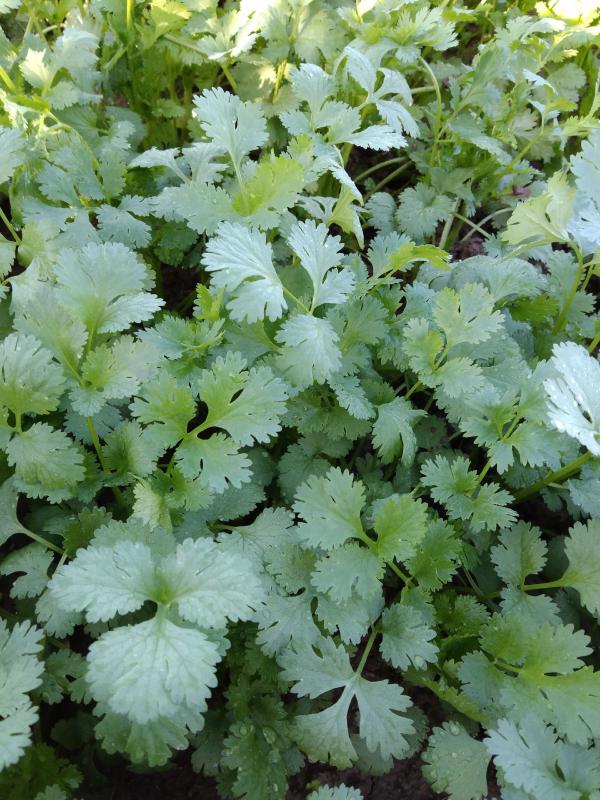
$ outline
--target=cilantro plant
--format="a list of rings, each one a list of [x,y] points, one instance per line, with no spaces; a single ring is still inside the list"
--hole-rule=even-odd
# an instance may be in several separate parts
[[[125,762],[138,771],[167,770],[175,760],[214,780],[223,799],[284,800],[292,783],[310,800],[361,800],[348,768],[379,777],[418,755],[431,790],[456,800],[483,800],[496,785],[503,800],[597,800],[600,796],[600,681],[597,624],[600,614],[600,325],[596,304],[600,277],[600,15],[597,3],[270,0],[0,0],[0,795],[9,800],[81,800]],[[317,785],[305,766],[312,761],[340,771],[333,785]]]

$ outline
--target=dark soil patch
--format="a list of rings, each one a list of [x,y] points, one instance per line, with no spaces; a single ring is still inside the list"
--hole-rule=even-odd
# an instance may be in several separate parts
[[[354,769],[340,771],[323,764],[308,764],[291,780],[287,800],[305,800],[310,791],[320,785],[336,786],[343,783],[361,790],[366,800],[435,800],[442,797],[431,789],[422,776],[420,758],[416,757],[398,762],[392,771],[381,777],[367,776]],[[213,780],[194,773],[188,763],[182,763],[165,772],[149,774],[135,774],[127,770],[114,775],[114,780],[102,787],[84,788],[78,792],[82,800],[221,800]]]

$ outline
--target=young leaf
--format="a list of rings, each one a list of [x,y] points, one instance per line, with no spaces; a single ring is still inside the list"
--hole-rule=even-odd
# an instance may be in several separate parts
[[[471,737],[462,725],[456,722],[446,722],[440,727],[434,728],[429,740],[427,749],[423,755],[425,763],[423,773],[436,791],[447,793],[452,800],[480,800],[488,794],[487,771],[490,757],[485,744]]]
[[[253,322],[267,317],[273,320],[279,318],[287,307],[283,294],[283,286],[273,266],[271,245],[267,241],[262,233],[251,231],[238,223],[224,223],[218,228],[217,235],[210,239],[202,258],[202,262],[206,269],[213,274],[213,285],[217,290],[224,289],[236,296],[226,304],[234,320]]]
[[[550,363],[558,374],[557,378],[549,378],[543,383],[548,397],[548,404],[550,420],[553,426],[576,439],[595,455],[600,455],[600,364],[583,347],[572,342],[555,345]]]
[[[355,482],[350,473],[336,468],[331,468],[325,477],[320,478],[312,477],[297,490],[294,510],[304,521],[299,524],[298,532],[302,540],[314,547],[321,547],[327,550],[335,549],[352,537],[360,539],[364,537],[361,515],[365,500],[364,487],[360,481]]]

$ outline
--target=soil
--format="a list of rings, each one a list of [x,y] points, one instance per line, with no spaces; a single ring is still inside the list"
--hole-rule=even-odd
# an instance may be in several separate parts
[[[382,777],[369,777],[353,769],[341,771],[321,764],[308,765],[292,779],[287,800],[305,800],[308,792],[320,784],[334,786],[343,783],[361,790],[366,800],[438,800],[443,797],[432,790],[422,777],[420,758],[415,758],[398,762],[392,771]],[[80,800],[221,800],[212,780],[194,773],[186,762],[166,772],[142,775],[123,770],[110,785],[79,791]]]

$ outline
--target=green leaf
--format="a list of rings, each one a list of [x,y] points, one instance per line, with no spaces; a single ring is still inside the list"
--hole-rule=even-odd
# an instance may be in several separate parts
[[[561,242],[568,241],[567,225],[572,215],[575,196],[575,189],[570,186],[568,179],[564,174],[557,172],[549,180],[546,192],[536,197],[531,198],[517,205],[507,223],[507,228],[501,237],[510,244],[517,245],[530,240],[547,240],[553,242]]]
[[[329,236],[326,226],[322,224],[317,225],[311,220],[293,225],[287,238],[288,243],[309,276],[313,287],[312,310],[323,304],[338,304],[343,302],[353,290],[355,282],[354,275],[346,268],[338,271],[337,267],[341,266],[342,258],[340,252],[342,244],[338,236]]]
[[[277,356],[277,365],[291,382],[301,390],[315,383],[322,383],[339,370],[342,364],[342,356],[339,347],[339,338],[329,320],[318,318],[305,313],[288,318],[276,335],[276,341],[284,346]]]
[[[224,628],[228,620],[248,619],[262,603],[262,588],[251,564],[234,551],[228,551],[207,539],[186,539],[170,554],[161,559],[154,556],[149,546],[139,541],[121,541],[109,546],[95,545],[79,550],[75,558],[55,572],[49,589],[61,606],[68,610],[84,612],[89,622],[106,621],[118,614],[126,614],[141,608],[147,599],[164,606],[175,604],[184,619],[206,627]]]
[[[65,433],[54,429],[45,423],[36,423],[22,433],[15,434],[7,448],[8,464],[15,467],[16,487],[31,497],[46,497],[52,502],[57,503],[73,495],[77,484],[84,479],[83,457],[81,452]]]
[[[2,127],[0,130],[0,151],[2,155],[0,163],[0,184],[3,184],[12,177],[16,169],[24,163],[26,154],[26,141],[22,133],[15,128],[8,128]],[[0,13],[6,13],[7,10],[18,7],[19,3],[15,4],[14,0],[2,0],[11,3],[3,9],[0,7]]]
[[[373,426],[373,442],[383,463],[390,463],[402,452],[401,460],[404,466],[410,466],[415,457],[417,441],[414,432],[414,421],[425,416],[425,412],[419,409],[415,410],[409,402],[403,398],[398,397],[388,403],[377,406],[377,419]]]
[[[10,631],[5,621],[0,619],[0,770],[18,761],[31,739],[30,729],[37,720],[37,711],[32,708],[28,694],[41,684],[41,676],[44,668],[43,663],[36,657],[42,649],[43,632],[27,622],[16,623]]]
[[[306,647],[296,652],[286,651],[279,657],[283,669],[282,678],[293,683],[292,690],[295,694],[315,698],[336,688],[344,689],[338,701],[321,712],[299,715],[294,719],[298,742],[313,760],[327,760],[339,768],[349,766],[357,757],[348,732],[348,712],[352,698],[356,698],[359,715],[359,735],[371,752],[378,752],[385,758],[391,755],[398,757],[409,747],[404,736],[414,731],[412,721],[403,714],[411,704],[401,687],[384,681],[370,682],[353,672],[344,646],[337,647],[330,639],[322,639],[317,653],[313,647]]]
[[[364,486],[359,480],[355,482],[350,472],[332,467],[323,478],[312,477],[298,488],[294,510],[304,521],[298,525],[298,533],[301,539],[314,547],[321,547],[326,550],[331,550],[342,545],[350,538],[365,538],[360,515],[365,501]]]
[[[16,573],[25,573],[13,580],[10,592],[11,596],[16,598],[35,597],[41,594],[46,587],[48,580],[48,569],[53,560],[52,552],[39,543],[33,543],[12,552],[0,562],[0,575],[10,575]]]
[[[218,427],[224,429],[239,445],[250,445],[255,442],[266,442],[280,430],[280,419],[285,412],[285,404],[288,394],[285,384],[267,367],[260,366],[245,370],[246,363],[239,353],[229,351],[224,358],[220,356],[214,362],[210,370],[203,370],[197,381],[197,390],[200,398],[208,407],[207,416],[202,424],[203,428]]]
[[[436,791],[447,793],[451,800],[480,800],[488,794],[487,772],[490,756],[484,743],[471,737],[462,725],[456,722],[446,722],[440,727],[435,727],[429,739],[427,749],[423,755],[425,765],[423,769],[424,775]]]
[[[202,263],[207,270],[212,273],[212,285],[217,290],[224,289],[235,296],[226,304],[233,319],[240,321],[254,322],[265,317],[274,320],[279,318],[287,307],[283,294],[283,286],[273,266],[272,248],[262,233],[251,231],[240,224],[225,222],[219,226],[216,236],[210,238],[202,257]]]
[[[212,185],[199,178],[175,187],[166,187],[152,202],[153,209],[155,214],[169,221],[185,221],[190,229],[196,233],[213,235],[223,221],[234,219],[231,200],[228,194],[222,187]]]
[[[56,276],[60,291],[60,301],[74,318],[82,322],[90,334],[123,331],[134,323],[146,321],[163,305],[163,301],[145,289],[152,287],[150,276],[145,266],[133,252],[120,243],[90,244],[76,250],[62,250],[56,269]]]
[[[529,717],[518,727],[507,719],[500,719],[496,730],[491,730],[485,741],[486,746],[509,783],[528,792],[535,797],[542,797],[546,800],[578,800],[598,779],[598,768],[590,756],[586,759],[584,753],[577,769],[569,769],[570,753],[568,746],[559,741],[551,728],[542,724],[533,717]]]
[[[231,438],[219,432],[207,439],[193,438],[187,438],[181,443],[176,452],[176,462],[183,475],[188,478],[201,477],[202,481],[207,483],[215,492],[223,492],[229,484],[237,488],[251,480],[251,462],[244,453],[240,453],[236,444]]]
[[[405,670],[411,665],[418,669],[424,668],[427,662],[435,663],[437,655],[438,648],[432,641],[436,635],[435,631],[431,628],[423,614],[415,607],[397,603],[383,611],[381,626],[382,639],[380,647],[383,657],[398,669]]]
[[[558,377],[551,377],[544,381],[544,387],[548,397],[549,418],[552,425],[558,430],[566,433],[580,442],[594,455],[600,455],[600,364],[597,359],[589,355],[585,348],[573,342],[567,342],[555,345],[550,363]]]
[[[133,416],[148,426],[153,439],[161,444],[163,448],[173,446],[187,434],[188,423],[194,418],[196,411],[196,405],[189,389],[179,385],[175,378],[165,371],[161,371],[155,379],[145,384],[139,397],[135,398],[130,406]]]
[[[348,787],[341,783],[339,786],[335,787],[322,786],[308,795],[307,800],[363,800],[363,794],[357,789]]]
[[[492,296],[486,288],[480,284],[472,283],[464,286],[457,292],[448,288],[444,289],[437,294],[433,308],[433,317],[435,321],[445,334],[447,345],[451,347],[464,343],[479,344],[486,341],[501,328],[503,318],[499,311],[494,311],[494,301]]]
[[[0,343],[0,403],[18,415],[27,413],[46,414],[56,409],[66,384],[62,369],[53,359],[51,354],[36,338],[13,332]]]
[[[111,346],[100,345],[88,354],[81,368],[81,383],[70,391],[69,395],[75,410],[84,416],[92,416],[98,414],[108,400],[127,398],[136,393],[141,385],[147,381],[155,370],[155,352],[145,343],[128,336],[123,336],[116,339]]]
[[[383,566],[379,558],[371,551],[355,542],[349,542],[336,549],[317,561],[311,580],[314,587],[320,592],[329,594],[333,601],[342,603],[350,599],[354,592],[365,599],[371,597],[380,591],[380,581],[383,575]]]
[[[579,593],[582,605],[595,615],[600,617],[600,520],[594,518],[585,525],[576,522],[565,541],[565,554],[569,561],[569,565],[561,580],[566,585],[575,588]]]
[[[433,234],[439,221],[446,219],[453,211],[453,202],[451,198],[436,191],[433,187],[420,183],[413,187],[407,188],[401,192],[396,218],[400,229],[418,241]]]
[[[377,534],[376,551],[381,558],[387,561],[399,560],[404,561],[414,556],[427,531],[427,507],[422,501],[415,499],[409,494],[393,495],[388,498],[377,503],[374,519],[374,527]]]
[[[158,617],[132,626],[124,626],[104,633],[89,649],[87,679],[94,699],[119,714],[123,714],[133,721],[143,724],[176,715],[180,708],[201,712],[206,709],[206,701],[216,683],[215,668],[220,657],[216,644],[200,631],[175,625],[166,618]]]
[[[287,155],[281,155],[269,160],[261,162],[252,176],[233,199],[232,208],[243,217],[251,217],[254,225],[266,229],[275,227],[281,215],[297,202],[304,185],[304,168],[299,162],[291,160]]]
[[[541,530],[521,521],[511,528],[503,531],[499,534],[499,544],[491,549],[491,558],[499,576],[505,583],[517,586],[522,586],[527,576],[536,574],[542,570],[546,562],[547,546],[541,538]]]
[[[451,528],[439,520],[429,526],[424,538],[420,542],[415,554],[406,563],[408,569],[421,588],[427,591],[437,591],[450,580],[457,570],[462,549],[461,543],[455,536]]]
[[[267,141],[266,121],[262,110],[258,104],[243,101],[238,97],[219,88],[205,89],[202,94],[194,99],[193,115],[200,123],[206,133],[218,147],[228,153],[234,165],[238,166],[243,157]]]

